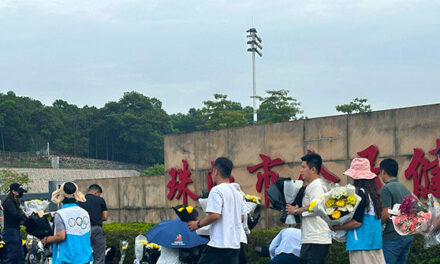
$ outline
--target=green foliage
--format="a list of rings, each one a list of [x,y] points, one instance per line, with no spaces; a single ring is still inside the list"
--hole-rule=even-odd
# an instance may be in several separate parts
[[[144,234],[157,224],[153,223],[113,223],[111,224],[104,224],[103,227],[106,236],[107,246],[113,246],[116,250],[115,263],[120,260],[119,242],[122,240],[128,240],[129,242],[125,263],[133,263],[134,259],[134,241],[136,236]],[[263,258],[256,255],[255,251],[255,247],[260,247],[265,245],[279,233],[280,229],[273,229],[271,230],[253,230],[248,237],[248,244],[245,250],[248,262],[251,264],[270,264],[270,258]],[[407,263],[416,264],[433,264],[440,263],[440,246],[432,247],[428,249],[424,249],[424,239],[422,235],[415,235],[414,243],[412,243]],[[333,241],[330,247],[329,255],[326,260],[326,264],[349,264],[349,255],[345,248],[346,244]],[[26,237],[26,232],[22,226],[21,233],[24,240]]]
[[[348,114],[357,113],[371,112],[371,105],[365,103],[369,100],[360,98],[356,98],[348,104],[338,105],[337,104],[336,109],[339,113],[340,112]]]
[[[18,173],[11,170],[5,169],[1,170],[0,171],[0,191],[5,194],[9,191],[9,185],[16,182],[20,184],[25,188],[27,184],[31,182],[28,175],[25,173]]]
[[[173,126],[174,132],[181,133],[186,133],[200,130],[200,129],[205,123],[207,119],[207,118],[202,112],[202,110],[193,108],[190,108],[190,109],[187,114],[177,113],[179,114],[174,114],[170,115],[170,118]]]
[[[102,108],[90,107],[86,106],[79,108],[62,100],[56,100],[52,106],[45,106],[38,101],[25,97],[16,96],[12,91],[5,94],[0,93],[0,150],[15,152],[32,152],[43,149],[49,142],[52,153],[64,154],[89,158],[94,158],[144,164],[150,165],[163,162],[163,135],[172,132],[171,120],[168,115],[162,108],[162,103],[155,98],[150,98],[135,92],[128,92],[117,102],[109,102]]]
[[[242,107],[240,103],[227,100],[227,95],[218,94],[214,94],[215,101],[207,100],[209,101],[204,101],[204,106],[202,110],[203,115],[206,116],[206,122],[199,128],[204,129],[217,129],[233,127],[244,126],[248,125],[248,121]]]
[[[261,103],[258,110],[258,123],[267,123],[284,122],[297,119],[297,115],[304,113],[300,108],[300,103],[295,99],[289,96],[288,97],[289,90],[269,90],[265,92],[270,96],[264,97],[257,96],[257,97]]]
[[[165,171],[164,164],[156,164],[152,166],[143,171],[142,175],[147,176],[151,176],[164,175],[165,173]]]

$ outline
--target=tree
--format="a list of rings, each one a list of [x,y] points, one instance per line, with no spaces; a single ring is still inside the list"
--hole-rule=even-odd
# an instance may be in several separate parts
[[[26,187],[27,184],[31,182],[28,175],[25,173],[18,173],[14,171],[6,169],[2,169],[4,170],[0,170],[0,191],[5,194],[9,191],[9,186],[13,183],[18,183]]]
[[[366,104],[368,100],[366,99],[360,98],[356,98],[349,103],[350,104],[337,105],[336,108],[337,111],[340,112],[348,114],[357,113],[371,112],[371,106],[368,104]]]
[[[190,108],[187,114],[177,113],[179,114],[174,114],[170,115],[171,122],[173,127],[173,132],[178,133],[187,133],[200,130],[203,126],[205,123],[207,119],[200,109]]]
[[[215,101],[209,100],[203,102],[205,106],[201,110],[206,119],[206,123],[199,128],[204,129],[216,129],[227,128],[232,127],[245,126],[249,124],[245,114],[242,107],[240,103],[227,100],[227,95],[219,94],[214,94]]]
[[[258,111],[258,123],[268,123],[283,122],[297,119],[297,115],[304,113],[300,108],[300,103],[295,99],[288,95],[289,91],[281,89],[282,90],[269,90],[265,92],[270,96],[264,97],[257,96],[256,98],[261,102]]]

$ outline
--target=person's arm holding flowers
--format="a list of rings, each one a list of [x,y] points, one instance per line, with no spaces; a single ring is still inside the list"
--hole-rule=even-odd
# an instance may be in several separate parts
[[[358,194],[361,198],[361,200],[356,210],[352,219],[345,223],[341,225],[330,226],[330,229],[334,231],[355,229],[361,226],[365,213],[366,203],[366,199],[365,194],[361,191],[360,190]],[[332,218],[338,218],[338,216],[337,215],[333,215],[334,214],[338,212],[341,213],[337,210],[336,210],[332,213]],[[353,199],[350,195],[347,199],[347,203],[352,203],[354,202],[349,199]],[[330,198],[327,202],[328,204],[329,202]],[[337,204],[340,201],[336,201]]]

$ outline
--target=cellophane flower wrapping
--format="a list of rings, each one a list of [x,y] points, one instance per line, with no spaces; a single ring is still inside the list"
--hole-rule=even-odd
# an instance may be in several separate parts
[[[396,205],[394,206],[392,211],[395,215],[391,217],[394,227],[397,233],[403,236],[406,235],[410,235],[418,233],[427,233],[431,222],[432,214],[430,211],[426,212],[425,211],[421,202],[413,195],[407,195],[404,199],[400,205]],[[398,210],[395,209],[399,206]]]
[[[339,186],[335,187],[325,194],[323,199],[319,200],[316,206],[317,213],[331,226],[337,225],[341,225],[349,221],[353,218],[355,211],[359,204],[361,200],[362,200],[360,196],[356,194],[356,188],[352,185],[349,184],[345,186]],[[344,230],[339,230],[332,233],[332,238],[339,242],[345,242],[347,232]]]
[[[41,214],[46,210],[50,203],[50,202],[46,200],[42,200],[34,199],[35,200],[25,201],[24,204],[24,210],[23,210],[26,216],[29,217],[32,213]]]
[[[435,226],[437,222],[440,217],[440,205],[436,197],[435,198],[432,194],[428,194],[428,209],[430,213],[431,211],[431,219],[429,224],[428,225],[428,229],[426,233],[424,235],[424,247],[427,248],[440,244],[440,229],[436,228],[436,226]]]
[[[261,197],[253,195],[247,194],[245,194],[243,198],[244,198],[244,204],[245,214],[251,214],[254,212],[258,205],[260,205]]]
[[[324,199],[319,200],[317,206],[317,210],[322,218],[331,226],[336,225],[341,225],[347,222],[353,218],[355,211],[359,204],[361,200],[360,196],[356,194],[356,188],[352,185],[347,185],[345,186],[339,186],[332,189],[324,195]]]
[[[290,181],[285,181],[284,184],[284,195],[286,202],[286,204],[292,204],[294,201],[303,185],[303,181],[302,180],[298,180],[294,181],[292,180]],[[294,215],[288,214],[285,221],[285,224],[297,224]]]

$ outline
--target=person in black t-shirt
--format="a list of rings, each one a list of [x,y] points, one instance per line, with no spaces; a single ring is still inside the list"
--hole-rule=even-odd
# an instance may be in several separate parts
[[[21,185],[17,183],[10,184],[10,189],[5,200],[4,200],[2,204],[4,211],[4,222],[3,239],[6,244],[5,248],[6,250],[6,257],[5,264],[20,264],[24,263],[25,259],[20,232],[20,226],[25,219],[24,213],[22,211],[19,206],[20,205],[19,198],[21,198],[26,191]]]
[[[77,204],[84,209],[89,213],[91,224],[91,242],[93,251],[94,263],[97,264],[105,264],[105,258],[106,242],[104,232],[102,228],[102,222],[107,220],[108,216],[108,211],[105,200],[101,196],[102,192],[102,188],[97,184],[91,184],[86,195],[86,202]]]

